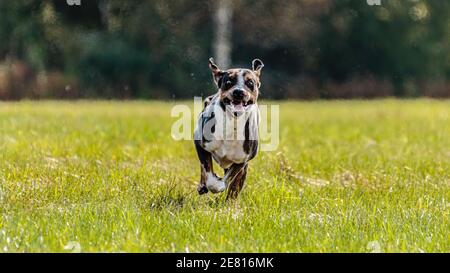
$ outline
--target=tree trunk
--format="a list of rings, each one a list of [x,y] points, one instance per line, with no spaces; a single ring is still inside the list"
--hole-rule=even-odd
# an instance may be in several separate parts
[[[98,4],[99,9],[101,16],[101,21],[106,30],[109,30],[109,9],[110,11],[109,5],[110,5],[108,1],[106,0],[100,0]]]
[[[232,5],[232,0],[218,0],[216,3],[216,8],[214,16],[215,31],[215,37],[213,45],[214,55],[216,63],[218,64],[220,68],[225,69],[229,68],[231,61],[231,53],[232,47],[231,43],[232,21],[233,9]]]

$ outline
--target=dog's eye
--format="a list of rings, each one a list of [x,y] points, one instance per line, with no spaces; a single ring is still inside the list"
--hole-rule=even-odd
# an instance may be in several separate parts
[[[247,85],[247,87],[251,89],[252,91],[254,87],[254,82],[251,80],[247,80],[245,84]]]
[[[231,80],[227,80],[226,82],[225,80],[225,85],[224,86],[226,90],[232,87],[232,83],[233,84]]]

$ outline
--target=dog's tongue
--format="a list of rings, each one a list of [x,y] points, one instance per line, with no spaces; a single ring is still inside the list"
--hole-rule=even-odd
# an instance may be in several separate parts
[[[242,103],[238,103],[240,104],[233,104],[233,108],[235,109],[232,109],[236,112],[242,112],[244,111],[244,107]]]

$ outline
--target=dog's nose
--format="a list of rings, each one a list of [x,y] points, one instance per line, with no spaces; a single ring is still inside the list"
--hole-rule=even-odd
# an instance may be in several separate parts
[[[234,90],[232,94],[233,98],[233,99],[237,99],[239,100],[243,98],[244,96],[244,91],[239,89],[235,89],[237,90]]]

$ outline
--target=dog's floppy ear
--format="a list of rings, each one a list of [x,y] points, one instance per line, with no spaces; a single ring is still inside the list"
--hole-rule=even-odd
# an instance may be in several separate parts
[[[252,62],[252,68],[256,75],[257,74],[259,76],[261,75],[261,71],[264,66],[263,62],[259,59],[254,59]]]
[[[225,73],[225,72],[218,68],[218,67],[215,63],[213,58],[211,57],[209,60],[209,68],[211,69],[213,76],[214,81],[219,88],[221,84],[221,82],[220,84],[222,78]]]

